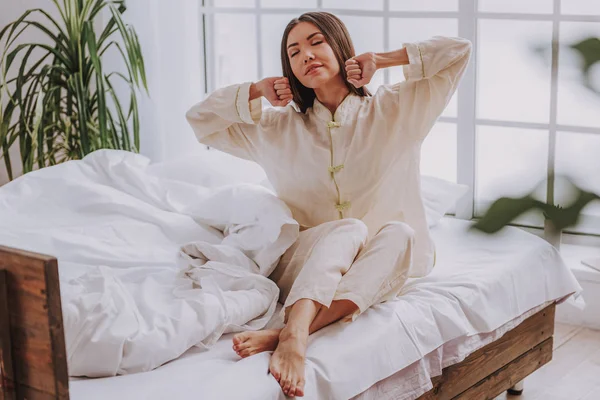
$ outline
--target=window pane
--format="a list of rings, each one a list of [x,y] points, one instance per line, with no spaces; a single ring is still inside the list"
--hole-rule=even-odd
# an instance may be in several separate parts
[[[559,72],[558,103],[557,122],[561,124],[594,127],[600,127],[600,63],[596,63],[588,72],[591,79],[591,85],[598,93],[594,92],[584,85],[586,79],[582,69],[583,63],[582,54],[571,46],[591,37],[600,38],[600,24],[596,23],[562,22],[560,29]]]
[[[567,132],[558,132],[557,136],[556,169],[556,174],[563,174],[571,177],[578,186],[585,190],[592,191],[600,195],[600,135],[596,134],[575,133]],[[600,216],[600,202],[595,202],[590,204],[583,210],[584,214]],[[557,190],[555,197],[556,203],[560,203],[561,195],[564,195]]]
[[[553,13],[553,0],[479,0],[479,10],[483,12],[521,13],[531,13],[536,14]]]
[[[323,8],[343,9],[372,10],[383,10],[383,0],[372,0],[368,1],[362,0],[323,0],[322,5]]]
[[[448,19],[432,18],[428,19],[420,18],[390,18],[390,32],[389,43],[391,49],[398,49],[402,47],[404,43],[415,42],[427,39],[434,35],[453,36],[458,36],[458,26],[457,19]],[[390,82],[393,83],[403,81],[404,77],[402,67],[390,68]],[[457,109],[456,92],[442,115],[445,116],[457,116]]]
[[[261,17],[262,56],[263,62],[263,77],[277,76],[281,76],[282,72],[280,50],[282,36],[285,28],[290,21],[297,16],[293,14],[266,14]]]
[[[255,7],[256,3],[256,0],[213,0],[213,3],[214,7],[247,7],[251,8]]]
[[[600,15],[600,2],[596,0],[565,0],[561,2],[561,13],[564,14],[595,15]]]
[[[453,182],[457,182],[457,133],[456,124],[437,122],[434,126],[423,143],[421,153],[421,173],[427,175],[433,176]]]
[[[547,170],[548,131],[538,130],[484,126],[478,126],[476,137],[476,215],[481,216],[492,202],[503,196],[514,197],[519,197],[531,192],[536,189],[536,197],[545,201]],[[520,218],[518,222],[532,224],[539,226],[543,226],[543,216],[536,214]]]
[[[214,67],[216,82],[215,81],[216,89],[231,84],[257,80],[258,76],[257,70],[256,19],[254,15],[232,14],[216,14],[214,18],[214,28],[215,32],[214,39]]]
[[[483,20],[479,21],[479,31],[477,73],[477,118],[545,123],[549,123],[550,70],[532,48],[541,46],[550,47],[551,39],[551,22],[541,21],[523,21]]]
[[[266,8],[316,8],[317,4],[316,0],[261,0],[261,7]]]
[[[367,52],[383,52],[383,18],[377,17],[365,17],[341,15],[339,17],[345,24],[350,34],[357,55]],[[370,84],[366,86],[373,94],[383,82],[383,70],[378,70],[373,77]]]
[[[390,10],[395,11],[458,11],[458,0],[390,0]]]

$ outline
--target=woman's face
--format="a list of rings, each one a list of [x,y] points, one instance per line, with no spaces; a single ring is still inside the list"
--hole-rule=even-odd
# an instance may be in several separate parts
[[[332,49],[321,32],[314,24],[307,22],[299,22],[289,33],[287,41],[287,54],[294,74],[299,81],[306,87],[314,89],[324,84],[339,75],[340,71],[340,67]]]

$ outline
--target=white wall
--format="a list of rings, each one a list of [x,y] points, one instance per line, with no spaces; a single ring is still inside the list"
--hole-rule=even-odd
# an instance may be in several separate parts
[[[141,153],[156,161],[178,158],[182,155],[202,151],[203,147],[195,139],[192,131],[185,119],[185,113],[190,106],[201,100],[203,94],[202,45],[200,39],[200,23],[197,0],[179,0],[175,2],[169,2],[157,0],[129,0],[127,4],[128,9],[124,17],[127,22],[133,25],[140,39],[145,61],[150,92],[150,98],[142,97],[140,102],[141,112]]]

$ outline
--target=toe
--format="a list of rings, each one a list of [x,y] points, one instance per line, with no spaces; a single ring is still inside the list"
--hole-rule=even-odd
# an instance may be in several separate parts
[[[249,343],[245,342],[234,346],[234,350],[235,350],[238,352],[249,349],[251,346]]]
[[[296,389],[296,385],[291,383],[290,388],[288,391],[288,396],[295,397]]]
[[[278,371],[272,366],[270,366],[269,371],[275,379],[276,381],[280,382],[281,375],[280,375],[279,371]]]
[[[276,381],[280,383],[281,381],[281,374],[277,373],[275,373],[274,376],[276,380]]]
[[[248,352],[247,350],[243,350],[238,353],[238,355],[243,358],[249,357],[248,356]]]
[[[248,336],[246,332],[242,332],[235,335],[234,335],[233,339],[233,343],[236,345],[238,345],[244,342],[248,339]]]
[[[291,384],[290,380],[288,379],[282,379],[280,382],[280,384],[284,393],[284,394],[288,395]]]
[[[300,381],[296,387],[295,394],[295,396],[302,397],[304,396],[304,381]]]

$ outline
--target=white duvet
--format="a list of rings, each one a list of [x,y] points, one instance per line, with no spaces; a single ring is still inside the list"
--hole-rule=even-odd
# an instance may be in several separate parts
[[[542,239],[515,227],[508,227],[495,236],[469,230],[472,222],[445,217],[431,232],[435,240],[438,258],[434,270],[427,277],[409,280],[398,299],[371,307],[351,324],[335,323],[310,336],[306,357],[306,380],[304,400],[350,399],[360,394],[355,400],[414,400],[432,388],[431,378],[440,375],[443,368],[461,361],[471,353],[498,338],[544,306],[571,294],[580,292],[581,288],[555,248]],[[280,386],[268,372],[270,351],[242,359],[232,349],[230,335],[225,335],[208,352],[192,348],[178,359],[147,373],[96,379],[70,380],[70,393],[73,400],[165,400],[239,400],[285,400]],[[281,315],[276,313],[270,327],[282,327]]]
[[[159,177],[148,172],[149,159],[141,155],[115,150],[99,150],[78,161],[73,161],[29,173],[0,188],[0,244],[55,256],[58,260],[69,371],[70,376],[109,376],[150,370],[178,357],[193,346],[210,347],[223,333],[262,328],[274,315],[279,289],[267,278],[283,253],[297,239],[298,227],[284,203],[261,186],[244,184],[210,188]],[[197,170],[198,175],[211,172]]]

